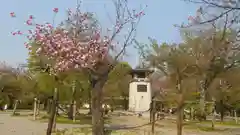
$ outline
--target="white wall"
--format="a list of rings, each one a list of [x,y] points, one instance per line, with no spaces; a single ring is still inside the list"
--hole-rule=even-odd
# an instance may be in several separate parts
[[[134,95],[135,91],[134,93],[134,87],[133,83],[130,83],[129,86],[129,111],[134,111],[135,109],[135,93]]]
[[[148,110],[150,106],[151,100],[151,87],[150,82],[146,82],[142,81],[140,82],[131,82],[129,85],[129,109],[130,111],[134,111],[139,112]],[[137,92],[137,85],[147,85],[147,92]]]

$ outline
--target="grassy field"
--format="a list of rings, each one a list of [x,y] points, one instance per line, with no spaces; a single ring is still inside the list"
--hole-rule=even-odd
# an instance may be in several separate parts
[[[151,131],[147,130],[142,130],[137,129],[133,130],[126,130],[110,131],[105,131],[105,135],[150,135],[151,133]],[[68,130],[57,131],[53,134],[58,135],[92,135],[92,130],[89,128],[75,128]],[[157,131],[156,130],[155,135],[160,135],[163,133],[159,131]]]
[[[59,116],[57,116],[56,122],[62,124],[78,124],[91,125],[92,121],[92,117],[89,115],[81,114],[77,116],[76,115],[76,120],[74,121],[70,119],[65,115]],[[49,116],[47,115],[43,115],[45,116],[41,116],[38,120],[40,120],[42,122],[48,122],[48,120]],[[106,124],[110,122],[109,118],[107,116],[106,118],[105,116],[104,121]]]

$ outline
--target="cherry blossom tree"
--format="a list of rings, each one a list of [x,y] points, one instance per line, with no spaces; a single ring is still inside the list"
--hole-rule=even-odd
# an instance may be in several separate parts
[[[67,9],[67,20],[55,27],[54,24],[48,23],[36,23],[34,15],[30,15],[28,20],[26,20],[26,24],[32,28],[27,33],[19,30],[12,32],[12,35],[27,36],[28,42],[24,45],[29,51],[29,53],[36,53],[39,57],[43,57],[47,60],[46,67],[48,68],[43,70],[48,72],[48,73],[57,77],[59,73],[73,69],[89,72],[91,76],[92,96],[92,113],[93,135],[103,135],[104,131],[102,111],[102,102],[103,94],[102,90],[110,72],[116,65],[119,58],[121,56],[125,53],[127,47],[133,43],[135,36],[137,26],[144,13],[143,9],[137,12],[136,10],[131,10],[128,6],[127,0],[115,0],[114,3],[116,10],[116,17],[112,28],[108,28],[106,34],[102,34],[104,33],[101,27],[95,23],[91,23],[93,14],[80,11],[80,3],[75,10]],[[54,16],[60,11],[57,7],[53,9]],[[11,11],[10,16],[16,18],[18,15]],[[125,34],[122,41],[117,41],[118,37]],[[47,134],[51,135],[51,129]],[[95,25],[88,25],[93,24]]]

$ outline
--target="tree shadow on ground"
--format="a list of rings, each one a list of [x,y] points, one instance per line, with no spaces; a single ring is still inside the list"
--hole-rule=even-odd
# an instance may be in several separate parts
[[[78,114],[75,119],[75,123],[72,119],[69,119],[67,115],[65,115],[57,116],[56,122],[62,124],[74,124],[87,125],[91,125],[92,123],[92,116],[90,115],[82,114]],[[40,120],[40,121],[47,122],[49,117],[48,115],[45,115],[41,117]],[[104,117],[104,121],[106,125],[108,123],[110,122],[110,118],[106,117]]]

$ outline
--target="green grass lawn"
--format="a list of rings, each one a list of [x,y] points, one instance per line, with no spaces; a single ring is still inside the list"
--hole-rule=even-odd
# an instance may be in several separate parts
[[[196,125],[192,125],[190,126],[186,126],[183,128],[187,129],[191,129],[198,130],[206,132],[217,132],[226,131],[227,129],[226,128],[222,128],[216,127],[214,129],[210,126],[205,126],[207,125],[201,126]]]
[[[83,114],[79,114],[81,115],[76,116],[76,120],[74,123],[74,121],[70,119],[69,120],[67,116],[58,116],[56,120],[57,123],[68,124],[84,124],[91,125],[92,121],[92,116]],[[46,116],[42,116],[39,120],[43,122],[47,122],[49,117],[48,115],[44,115]],[[104,119],[106,120],[103,122],[108,123],[110,122],[110,119],[106,117]]]
[[[221,122],[219,121],[215,122],[215,125],[230,126],[240,126],[240,121],[238,124],[234,121],[233,120],[231,121],[225,121]],[[201,123],[211,124],[213,122],[209,121],[204,121],[202,122]]]
[[[93,116],[84,114],[80,114],[76,116],[76,120],[74,123],[74,121],[70,119],[65,115],[58,116],[56,121],[57,123],[68,124],[84,124],[91,125],[92,121],[92,117]],[[49,115],[41,113],[40,112],[40,116],[36,116],[36,119],[42,122],[48,122]],[[31,119],[32,119],[33,115],[34,114],[28,114],[24,113],[22,114],[18,112],[16,112],[15,115],[11,115],[11,116],[16,117],[27,117]],[[104,117],[105,121],[103,121],[107,124],[110,123],[110,118],[108,117]]]
[[[80,135],[84,134],[88,135],[92,134],[92,132],[91,128],[74,128],[70,129],[66,129],[61,131],[57,131],[53,134],[56,135]],[[151,131],[147,130],[135,129],[131,129],[133,130],[125,130],[109,131],[105,131],[104,135],[132,135],[151,134]],[[156,131],[155,133],[156,135],[160,135],[163,134],[159,131]]]
[[[192,121],[184,122],[184,128],[189,129],[196,129],[207,132],[217,132],[224,131],[228,129],[230,128],[228,127],[240,127],[240,123],[238,124],[237,125],[235,121],[228,121],[218,122],[220,121],[215,122],[215,126],[213,130],[212,127],[212,121],[208,120],[210,121],[201,121],[203,122],[196,121]]]
[[[222,125],[225,126],[223,125],[230,126],[240,126],[240,120],[238,124],[233,120],[231,121],[222,121],[224,122],[217,121],[216,120],[215,125]],[[203,122],[195,121],[187,121],[189,122],[185,121],[184,124],[185,125],[194,124],[198,124],[196,123],[201,124],[201,123],[204,124],[212,124],[212,121],[210,120],[206,121],[201,121]]]

